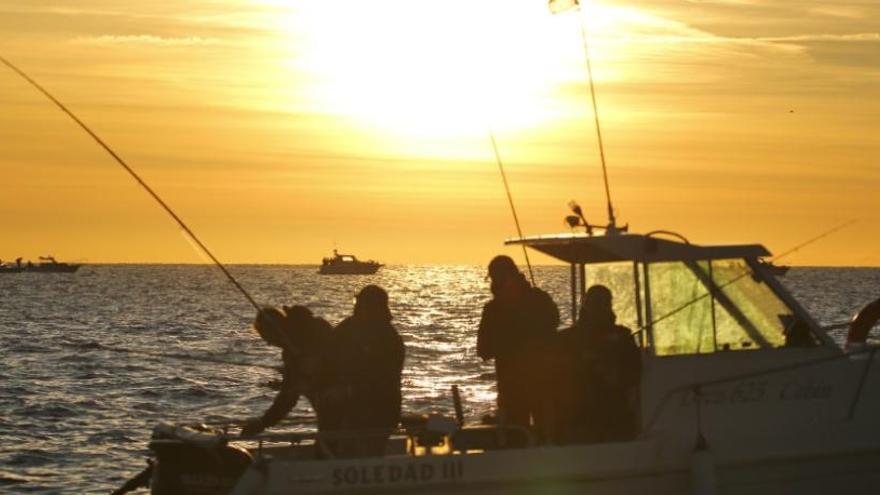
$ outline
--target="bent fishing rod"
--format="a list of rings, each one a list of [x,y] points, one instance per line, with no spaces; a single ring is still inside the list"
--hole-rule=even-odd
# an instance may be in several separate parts
[[[521,227],[503,164],[498,147],[494,131],[490,127],[489,134],[494,154],[502,180],[515,225],[520,239],[524,239]],[[533,286],[537,287],[535,280],[531,263],[525,244],[522,244],[522,250],[528,269],[530,279]]]
[[[69,109],[42,86],[20,69],[4,57],[0,56],[0,61],[28,82],[66,114],[88,134],[145,190],[173,219],[180,227],[213,262],[233,285],[258,312],[262,309],[253,298],[214,255],[207,247],[173,210],[117,153]]]

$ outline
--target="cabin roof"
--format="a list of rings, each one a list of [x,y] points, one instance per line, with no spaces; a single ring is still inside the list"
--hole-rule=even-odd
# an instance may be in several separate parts
[[[702,246],[675,240],[637,234],[628,234],[587,236],[586,234],[553,234],[555,235],[534,236],[517,239],[507,239],[505,245],[523,244],[552,257],[568,263],[586,264],[625,261],[653,262],[670,261],[685,261],[734,258],[760,258],[771,254],[764,246],[757,244]]]

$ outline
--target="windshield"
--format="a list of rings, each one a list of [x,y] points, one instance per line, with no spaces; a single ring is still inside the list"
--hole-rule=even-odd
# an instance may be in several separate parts
[[[751,268],[745,260],[722,260],[655,263],[649,265],[649,275],[655,355],[689,354],[779,347],[797,345],[813,345],[818,342],[811,334],[806,324],[797,320],[795,314]]]

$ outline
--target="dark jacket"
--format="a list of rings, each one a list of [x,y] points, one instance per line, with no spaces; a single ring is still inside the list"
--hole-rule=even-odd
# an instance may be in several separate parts
[[[629,329],[613,323],[599,326],[580,323],[576,326],[563,330],[559,335],[559,347],[562,371],[561,380],[562,394],[559,398],[559,410],[565,411],[560,428],[568,442],[594,442],[632,439],[636,435],[638,418],[637,405],[638,386],[641,376],[641,356]]]
[[[532,287],[523,279],[519,290],[511,297],[504,299],[495,298],[484,306],[477,337],[477,354],[484,360],[494,359],[498,386],[498,406],[501,419],[508,424],[528,427],[530,415],[538,427],[544,416],[541,412],[549,402],[543,393],[551,377],[547,365],[550,358],[550,349],[559,321],[558,308],[549,295],[541,289]]]
[[[401,411],[401,377],[405,352],[403,340],[389,321],[353,316],[343,321],[336,327],[334,343],[339,385],[345,388],[347,397],[347,406],[345,423],[348,428],[357,429],[395,428],[399,423]]]
[[[319,430],[332,426],[339,421],[333,419],[334,414],[322,405],[321,396],[324,390],[335,381],[335,373],[332,366],[331,357],[332,327],[322,318],[314,318],[307,326],[295,329],[296,335],[291,338],[297,344],[295,349],[283,349],[282,354],[283,365],[281,386],[272,404],[259,421],[260,430],[278,424],[295,407],[301,394],[307,398],[318,415]]]

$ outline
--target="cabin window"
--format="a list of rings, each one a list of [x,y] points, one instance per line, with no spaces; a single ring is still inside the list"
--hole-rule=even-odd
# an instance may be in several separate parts
[[[605,285],[611,290],[613,297],[613,309],[617,317],[617,324],[627,327],[634,332],[639,329],[639,322],[634,285],[634,265],[630,262],[622,262],[620,263],[607,263],[590,265],[587,275],[587,287],[597,284]]]
[[[794,313],[761,279],[754,276],[751,267],[743,260],[715,260],[711,261],[657,263],[649,265],[649,274],[655,355],[691,354],[782,347],[788,345],[814,345],[817,341],[803,322],[797,321]]]
[[[714,352],[715,348],[712,324],[712,300],[707,287],[692,269],[682,262],[649,264],[649,276],[651,300],[651,317],[653,321],[653,343],[656,355],[694,354],[699,353]],[[708,262],[697,262],[696,265],[702,270],[708,271]]]

